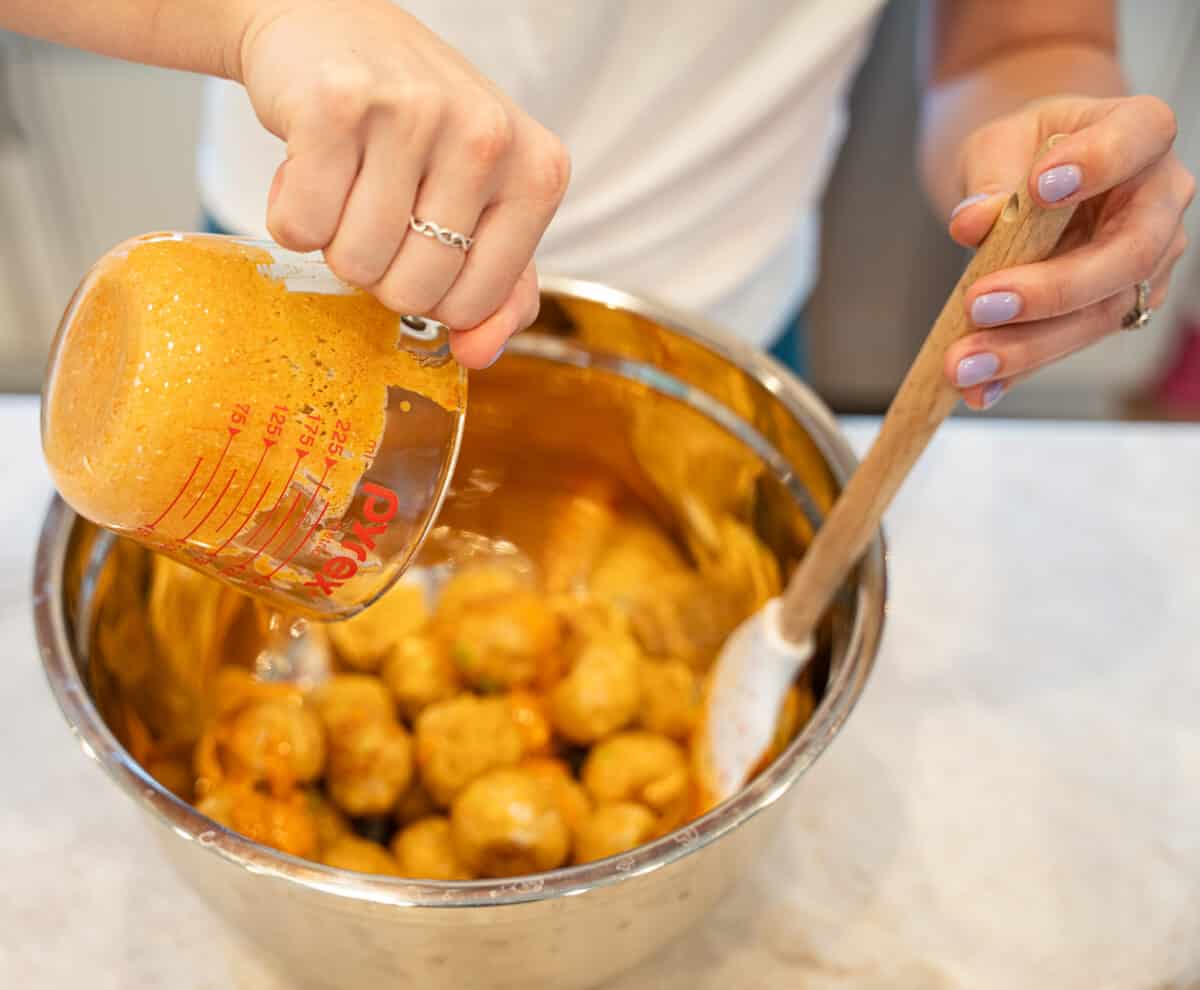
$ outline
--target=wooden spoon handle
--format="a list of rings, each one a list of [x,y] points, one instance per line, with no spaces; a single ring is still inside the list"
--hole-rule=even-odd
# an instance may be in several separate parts
[[[979,278],[1001,269],[1042,260],[1053,251],[1075,210],[1072,206],[1046,210],[1035,204],[1024,183],[1005,205],[993,227],[954,288],[890,406],[874,444],[824,520],[785,591],[781,613],[781,632],[786,639],[799,644],[810,636],[843,580],[864,552],[896,492],[938,428],[959,401],[960,393],[943,376],[945,352],[955,341],[975,330],[964,307],[964,292]],[[1056,134],[1037,156],[1061,139]]]

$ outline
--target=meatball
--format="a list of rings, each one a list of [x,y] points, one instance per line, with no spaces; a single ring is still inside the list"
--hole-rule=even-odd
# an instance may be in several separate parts
[[[517,589],[506,594],[476,599],[450,622],[439,624],[458,671],[469,685],[483,691],[497,691],[530,684],[537,679],[542,665],[557,645],[559,629],[554,615],[540,596],[528,590]]]
[[[254,703],[239,711],[230,724],[224,748],[229,757],[227,770],[255,781],[266,781],[275,793],[283,793],[297,785],[315,780],[323,769],[326,757],[325,732],[319,719],[299,697],[292,700],[271,700]]]
[[[309,858],[316,854],[318,847],[317,830],[304,792],[297,790],[283,798],[259,792],[249,781],[231,781],[216,785],[196,806],[198,811],[222,825],[255,841],[295,856]]]
[[[514,567],[496,563],[467,567],[457,572],[441,589],[438,596],[436,615],[439,622],[452,623],[472,609],[479,600],[504,597],[518,590],[527,589],[529,581]]]
[[[687,803],[689,787],[687,757],[683,748],[668,738],[651,732],[636,730],[621,733],[603,741],[592,749],[582,768],[582,781],[589,794],[599,803],[634,801],[642,803],[661,814],[674,816]]]
[[[413,772],[412,744],[405,729],[393,721],[376,720],[356,724],[332,737],[326,777],[327,790],[332,800],[351,816],[376,815],[390,812],[412,780]]]
[[[533,774],[518,768],[498,768],[473,781],[454,801],[451,816],[454,845],[463,863],[478,876],[504,877],[547,871],[566,862],[570,846],[568,829],[548,790]]]
[[[509,693],[507,697],[511,712],[521,736],[523,752],[528,755],[547,755],[553,749],[553,733],[544,699],[539,695],[529,690],[517,689]]]
[[[331,735],[335,736],[355,725],[376,721],[391,722],[395,717],[395,704],[386,686],[377,677],[361,674],[340,674],[330,678],[314,689],[308,697]]]
[[[550,711],[554,726],[569,741],[579,744],[592,743],[628,725],[637,714],[640,698],[639,672],[640,655],[632,640],[626,637],[611,635],[589,641],[575,660],[569,672],[550,694]]]
[[[591,800],[582,785],[573,778],[567,765],[560,760],[541,757],[535,757],[521,761],[520,768],[530,773],[545,786],[555,805],[559,810],[570,832],[574,834],[591,812]]]
[[[398,703],[402,715],[412,721],[429,705],[455,696],[459,690],[459,676],[448,651],[438,639],[423,635],[412,635],[404,638],[397,643],[382,668],[382,677]]]
[[[517,763],[522,755],[521,734],[506,698],[479,698],[472,695],[465,695],[430,706],[423,711],[416,724],[416,758],[422,783],[439,807],[447,807],[457,794],[479,776],[491,769]]]
[[[654,836],[658,823],[656,815],[645,806],[634,802],[616,802],[598,806],[583,822],[575,835],[574,859],[576,863],[590,862],[627,851],[647,841]]]
[[[454,845],[450,821],[445,816],[433,816],[421,819],[407,826],[393,838],[391,845],[392,853],[399,867],[400,875],[413,878],[449,881],[473,880],[473,875],[459,857]]]
[[[318,790],[311,789],[307,792],[309,811],[316,829],[318,845],[320,849],[325,850],[344,836],[352,834],[352,827],[346,816]]]
[[[637,721],[642,728],[679,740],[686,740],[699,718],[701,710],[701,692],[698,679],[690,667],[680,660],[647,661],[640,664],[641,699]]]
[[[320,862],[335,868],[369,874],[402,875],[395,860],[386,849],[374,842],[354,835],[344,835],[321,853]]]
[[[400,582],[395,585],[381,598],[361,613],[346,621],[331,624],[326,628],[340,659],[345,665],[357,671],[377,672],[399,639],[420,630],[428,618],[424,589],[419,585],[408,582]]]

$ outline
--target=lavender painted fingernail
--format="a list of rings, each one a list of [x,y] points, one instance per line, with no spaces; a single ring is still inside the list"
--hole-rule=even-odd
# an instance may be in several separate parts
[[[958,387],[964,388],[978,385],[992,378],[999,369],[999,359],[995,354],[988,352],[983,352],[968,356],[960,361],[957,366],[955,380]]]
[[[951,221],[963,210],[971,206],[988,199],[991,194],[987,193],[978,193],[965,198],[956,205],[949,216]]]
[[[1041,199],[1048,203],[1058,202],[1072,195],[1080,188],[1082,181],[1082,172],[1078,165],[1070,164],[1054,167],[1044,172],[1039,176],[1037,181],[1038,193]]]
[[[999,291],[984,294],[976,298],[971,307],[971,318],[976,325],[987,326],[1005,323],[1017,316],[1024,304],[1019,294],[1013,292]]]
[[[504,346],[501,347],[494,356],[481,370],[485,370],[492,367],[504,354]]]
[[[987,385],[982,394],[982,408],[986,410],[992,408],[1003,396],[1006,390],[1006,384],[1000,380]]]

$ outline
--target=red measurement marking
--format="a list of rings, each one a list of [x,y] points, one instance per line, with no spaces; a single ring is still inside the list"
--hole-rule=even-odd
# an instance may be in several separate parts
[[[245,497],[251,488],[268,451],[276,442],[272,440],[263,440],[264,448],[256,465],[240,496],[227,515],[216,528],[215,534],[221,531],[237,511]]]
[[[163,511],[154,521],[149,524],[148,529],[153,531],[157,526],[169,513],[175,506],[186,491],[201,465],[203,461],[203,457],[199,457],[191,472],[188,476],[180,490]]]
[[[215,478],[234,438],[241,431],[232,427],[227,427],[228,435],[225,446],[208,480],[199,494],[185,513],[183,517],[185,519],[194,511],[208,490]]]
[[[189,541],[201,527],[205,524],[222,501],[237,473],[237,469],[234,469],[228,479],[215,501],[192,529],[183,538],[184,541]]]
[[[319,492],[327,487],[324,483],[331,468],[337,462],[332,459],[326,459],[325,471],[318,482],[303,511],[297,518],[292,528],[278,544],[279,551],[283,548],[303,523],[312,509]],[[267,544],[263,544],[264,550]],[[268,540],[268,544],[272,541]]]
[[[295,510],[299,505],[303,497],[303,493],[298,491],[295,499],[281,522],[267,539],[258,548],[253,555],[237,565],[233,570],[242,570],[254,562],[275,539],[291,518]]]
[[[267,576],[267,580],[271,579],[299,553],[311,538],[329,508],[329,504],[326,501],[316,519],[300,541],[288,556],[271,572]]]
[[[270,480],[265,485],[253,506],[243,521],[234,531],[228,539],[209,555],[208,560],[211,562],[232,543],[254,516],[271,486]]]

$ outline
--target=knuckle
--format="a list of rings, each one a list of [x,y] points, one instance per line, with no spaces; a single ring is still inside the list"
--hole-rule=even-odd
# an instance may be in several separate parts
[[[321,249],[328,243],[328,235],[324,232],[310,219],[302,216],[291,210],[275,210],[268,219],[268,229],[273,239],[282,246],[289,249],[306,252]]]
[[[390,87],[381,93],[377,101],[379,108],[406,127],[408,131],[415,132],[423,127],[428,128],[436,127],[443,117],[445,108],[445,97],[443,91],[436,85],[420,80],[407,80],[401,84]]]
[[[375,296],[387,308],[398,313],[426,316],[430,315],[439,301],[430,291],[424,290],[407,280],[394,279],[385,277],[372,291]]]
[[[460,330],[468,330],[478,326],[492,314],[492,307],[478,302],[473,303],[464,299],[454,298],[447,298],[437,307],[435,318],[449,327]]]
[[[315,85],[315,102],[322,116],[331,126],[352,127],[360,122],[368,110],[371,98],[371,77],[369,71],[361,64],[344,61],[331,61],[322,65],[317,73]]]
[[[532,194],[537,200],[557,207],[566,193],[571,174],[571,163],[570,156],[564,144],[557,137],[550,136],[534,154],[529,179]]]
[[[337,277],[348,284],[363,287],[373,285],[383,275],[383,265],[376,259],[358,249],[345,245],[336,239],[325,252],[326,262]]]
[[[514,137],[513,124],[506,110],[496,102],[473,110],[471,117],[466,126],[465,149],[468,158],[480,172],[488,173],[504,159],[512,148]]]
[[[1133,98],[1140,114],[1162,132],[1168,143],[1173,143],[1178,133],[1178,123],[1176,115],[1170,105],[1158,97],[1146,94],[1141,94]]]

